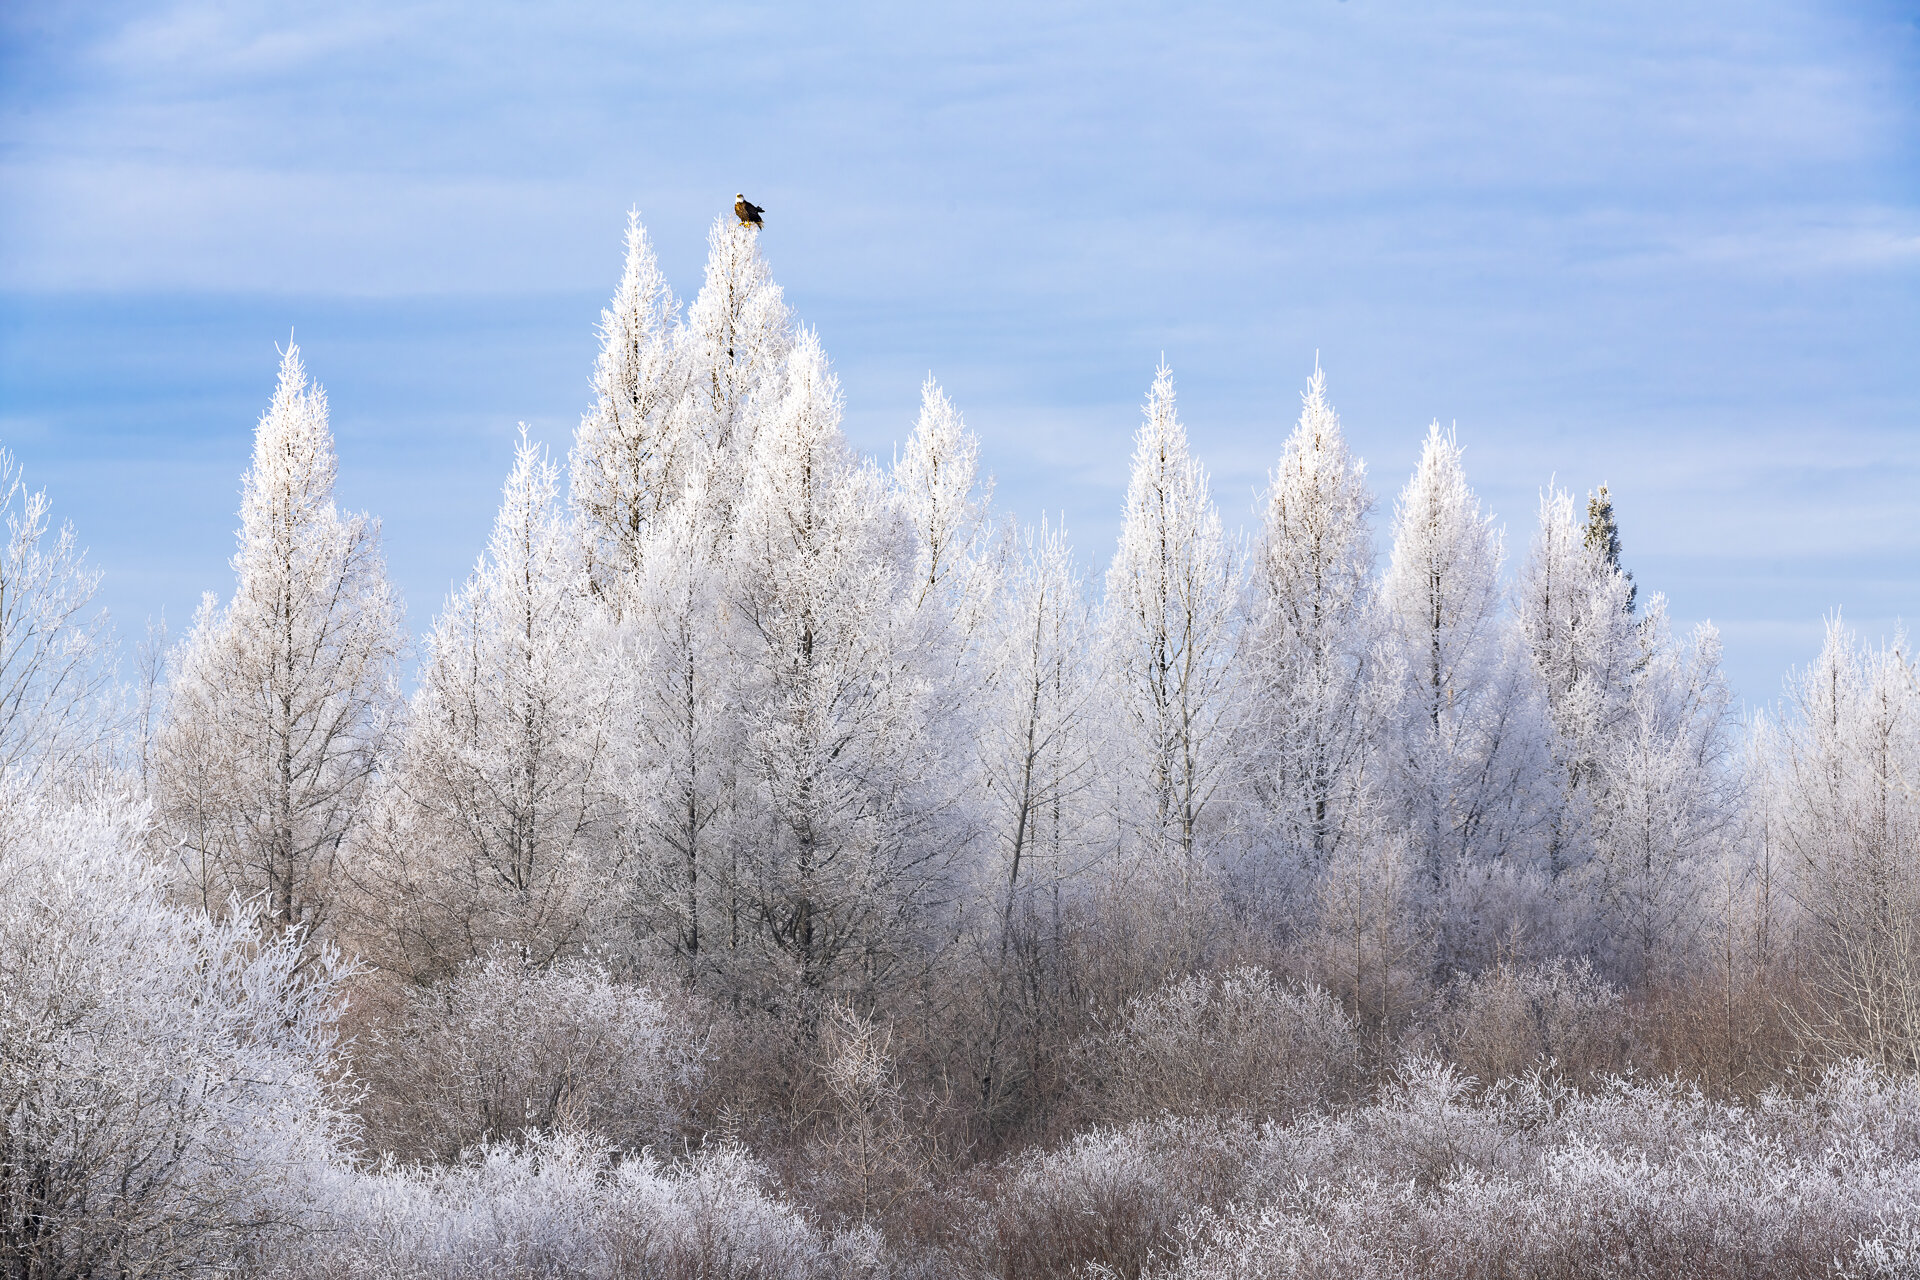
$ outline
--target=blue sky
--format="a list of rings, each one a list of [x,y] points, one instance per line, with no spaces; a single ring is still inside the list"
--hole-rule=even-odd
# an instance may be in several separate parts
[[[585,401],[594,321],[616,278],[624,210],[639,206],[679,291],[697,288],[707,224],[743,189],[769,210],[764,247],[801,318],[818,327],[844,382],[855,444],[884,456],[909,429],[923,375],[937,375],[979,433],[1005,510],[1063,511],[1082,550],[1103,560],[1113,538],[1137,408],[1162,352],[1229,523],[1252,524],[1253,495],[1289,427],[1316,354],[1387,517],[1430,419],[1457,423],[1472,480],[1522,554],[1542,484],[1613,486],[1629,567],[1683,619],[1717,623],[1736,690],[1759,702],[1817,648],[1822,614],[1838,607],[1872,637],[1920,614],[1920,6],[1873,3],[1427,4],[1340,0],[1264,5],[699,6],[223,3],[24,3],[0,8],[0,435],[90,544],[123,634],[162,608],[177,626],[204,590],[227,591],[239,476],[289,330],[332,398],[344,503],[382,516],[390,566],[419,632],[482,545],[519,421],[562,452]]]

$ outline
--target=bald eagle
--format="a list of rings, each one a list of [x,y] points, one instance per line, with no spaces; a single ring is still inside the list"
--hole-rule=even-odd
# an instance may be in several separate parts
[[[734,210],[741,225],[750,225],[758,227],[763,225],[761,215],[765,210],[747,201],[743,193],[736,193],[736,202],[734,206]]]

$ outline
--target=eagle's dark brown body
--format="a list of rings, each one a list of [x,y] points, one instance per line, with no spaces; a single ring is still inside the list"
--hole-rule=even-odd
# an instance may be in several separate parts
[[[755,205],[745,199],[744,195],[737,195],[734,210],[738,219],[742,225],[763,226],[761,215],[764,211],[761,207]]]

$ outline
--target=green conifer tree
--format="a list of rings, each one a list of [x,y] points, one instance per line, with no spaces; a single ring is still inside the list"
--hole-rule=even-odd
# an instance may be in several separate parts
[[[1638,588],[1632,584],[1632,574],[1620,567],[1621,542],[1608,487],[1603,484],[1596,492],[1590,492],[1584,541],[1587,547],[1602,554],[1609,566],[1621,572],[1629,584],[1626,599],[1626,608],[1629,613],[1634,611]]]

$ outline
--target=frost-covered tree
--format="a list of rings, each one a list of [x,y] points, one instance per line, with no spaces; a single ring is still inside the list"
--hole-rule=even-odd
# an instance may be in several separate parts
[[[1164,364],[1157,370],[1137,433],[1122,533],[1106,579],[1106,630],[1118,724],[1113,767],[1129,780],[1128,822],[1148,854],[1171,860],[1176,875],[1189,885],[1207,853],[1205,828],[1224,789],[1233,782],[1237,691],[1233,685],[1237,638],[1234,625],[1242,567],[1222,533],[1218,511],[1210,499],[1205,471],[1189,454],[1186,432],[1177,416],[1171,372]]]
[[[1248,676],[1257,707],[1257,745],[1250,750],[1254,790],[1282,880],[1315,875],[1351,840],[1360,837],[1363,794],[1369,785],[1369,735],[1377,730],[1377,620],[1372,542],[1368,522],[1372,506],[1363,463],[1351,457],[1317,363],[1296,425],[1270,478],[1260,539],[1252,567]]]
[[[689,386],[688,422],[703,446],[702,465],[706,468],[705,497],[713,509],[711,529],[721,538],[731,531],[735,507],[754,446],[754,426],[765,414],[748,413],[757,394],[782,395],[781,370],[793,341],[791,313],[760,249],[757,232],[722,217],[711,227],[704,283],[688,311],[681,339],[681,360]]]
[[[46,491],[27,489],[14,455],[0,448],[0,507],[5,509],[6,540],[0,551],[0,784],[21,793],[56,775],[69,772],[113,730],[101,697],[112,681],[111,636],[105,611],[93,607],[102,573],[88,566],[70,523],[53,529]]]
[[[1551,486],[1541,497],[1539,522],[1535,538],[1517,579],[1513,594],[1517,621],[1540,676],[1542,687],[1558,727],[1571,736],[1604,731],[1620,715],[1620,704],[1642,653],[1633,614],[1634,592],[1630,579],[1607,554],[1605,542],[1575,523],[1572,495]]]
[[[533,963],[546,963],[584,944],[589,918],[606,894],[613,814],[607,763],[611,695],[594,664],[596,621],[576,540],[557,502],[558,468],[522,434],[486,552],[426,637],[421,677],[385,802],[400,809],[382,829],[383,870],[400,881],[388,886],[389,905],[416,943],[415,971],[439,973],[505,943]]]
[[[1037,530],[1027,531],[1020,562],[1008,579],[994,622],[985,662],[991,673],[989,700],[979,720],[980,752],[997,851],[996,896],[1004,930],[1026,885],[1053,881],[1070,872],[1087,817],[1080,810],[1097,778],[1094,699],[1100,686],[1094,660],[1096,630],[1083,581],[1063,527],[1052,527],[1043,519]]]
[[[1420,1000],[1426,987],[1435,945],[1431,888],[1407,851],[1407,841],[1395,832],[1368,839],[1345,841],[1313,884],[1309,919],[1299,942],[1321,980],[1350,1003],[1357,1016],[1384,1031],[1399,1025]]]
[[[807,1001],[844,982],[868,989],[888,979],[905,940],[919,928],[946,849],[930,838],[940,816],[927,805],[941,762],[932,732],[931,682],[911,605],[912,546],[875,467],[856,458],[840,432],[841,394],[814,333],[802,331],[788,360],[784,392],[763,400],[729,565],[730,591],[737,621],[731,630],[743,764],[750,773],[757,830],[743,836],[761,941],[772,948]]]
[[[144,637],[135,654],[135,682],[128,735],[130,740],[130,764],[143,792],[149,788],[156,740],[163,717],[168,628],[163,614],[158,619],[148,618]]]
[[[828,1205],[851,1218],[857,1213],[862,1226],[889,1213],[909,1188],[925,1184],[925,1140],[909,1121],[894,1055],[891,1030],[844,1004],[833,1007],[821,1031],[821,1072],[831,1103],[805,1158]]]
[[[209,594],[174,657],[167,721],[157,746],[155,774],[160,829],[203,904],[218,908],[230,894],[266,895],[270,920],[314,934],[324,923],[336,894],[341,852],[363,814],[366,791],[396,698],[395,665],[403,645],[399,604],[385,578],[376,522],[363,515],[341,516],[332,502],[336,463],[324,392],[309,384],[297,347],[288,346],[273,399],[257,428],[253,461],[243,483],[235,593],[223,608]]]
[[[916,550],[914,572],[916,604],[937,600],[961,611],[965,622],[980,608],[984,575],[978,558],[986,529],[986,513],[992,484],[981,485],[978,465],[979,441],[931,376],[922,386],[922,406],[912,435],[893,463],[892,486],[914,535]]]
[[[1626,605],[1627,612],[1633,612],[1638,590],[1632,584],[1632,574],[1621,566],[1621,542],[1608,486],[1602,484],[1597,491],[1589,493],[1584,541],[1588,549],[1602,559],[1609,567],[1623,576],[1628,583]]]
[[[1719,634],[1704,624],[1683,640],[1672,636],[1662,597],[1654,595],[1638,632],[1642,655],[1616,727],[1605,739],[1596,762],[1600,780],[1594,805],[1595,860],[1591,880],[1600,913],[1604,953],[1621,975],[1636,981],[1683,972],[1701,945],[1711,877],[1719,870],[1739,814],[1730,717],[1731,695],[1721,674]]]
[[[1043,962],[1039,923],[1063,886],[1089,858],[1091,805],[1098,782],[1096,624],[1065,530],[1045,522],[1026,534],[1019,563],[1008,577],[988,631],[982,663],[989,676],[976,728],[990,851],[983,868],[982,899],[986,917],[980,938],[992,984],[981,1075],[983,1102],[990,1112],[1008,1087],[1001,1059],[1017,990],[1031,991]]]
[[[613,756],[625,813],[624,841],[633,855],[627,910],[644,936],[674,954],[691,980],[706,980],[718,960],[741,943],[741,908],[729,833],[741,743],[736,728],[725,570],[705,519],[709,510],[697,475],[680,503],[652,528],[645,555],[644,586],[624,621],[606,679],[619,693]]]
[[[1775,762],[1767,784],[1773,791],[1776,830],[1791,867],[1794,901],[1804,916],[1810,981],[1820,998],[1820,1015],[1805,1028],[1828,1047],[1902,1071],[1920,1066],[1920,670],[1901,637],[1879,650],[1866,649],[1836,616],[1816,664],[1789,680],[1787,709],[1776,727]]]
[[[930,719],[946,725],[960,743],[967,732],[960,723],[974,717],[986,703],[995,676],[990,617],[1014,547],[1011,522],[997,533],[988,528],[992,481],[981,479],[978,463],[979,441],[931,377],[923,384],[922,406],[910,439],[896,454],[889,481],[889,492],[911,540],[910,614],[900,620],[902,641],[918,655],[919,674],[926,682],[924,707]],[[973,756],[963,748],[956,750],[943,769],[951,796],[972,791],[981,780],[970,772]]]
[[[1519,910],[1512,899],[1533,867],[1546,772],[1544,719],[1526,676],[1524,658],[1502,624],[1499,582],[1503,538],[1466,483],[1458,442],[1433,424],[1419,465],[1396,504],[1393,553],[1382,587],[1397,652],[1400,691],[1398,760],[1403,816],[1413,858],[1431,890],[1449,894],[1455,926],[1469,931],[1502,930],[1512,921],[1491,919],[1494,912]],[[1506,906],[1489,906],[1489,894],[1506,895]]]
[[[570,462],[570,498],[577,514],[593,589],[618,601],[617,587],[636,574],[652,525],[675,498],[695,460],[686,420],[687,370],[675,337],[679,311],[636,210],[629,213],[622,278],[597,330],[602,347],[592,376],[595,402],[577,427]]]
[[[167,901],[161,871],[142,846],[143,806],[110,799],[67,810],[38,799],[12,808],[0,846],[0,1273],[21,1277],[231,1275],[251,1248],[283,1229],[311,1230],[316,1191],[346,1129],[331,1083],[338,1075],[335,1032],[346,968],[330,948],[311,949],[298,931],[263,935],[265,900],[233,904],[224,921]]]
[[[1633,679],[1643,655],[1633,608],[1632,583],[1609,556],[1609,547],[1617,548],[1617,532],[1608,524],[1603,535],[1576,525],[1572,495],[1551,486],[1541,497],[1538,530],[1512,589],[1515,616],[1552,724],[1558,799],[1547,837],[1549,872],[1556,876],[1583,863],[1592,852],[1591,828],[1597,789],[1604,785],[1600,762],[1627,717]]]

